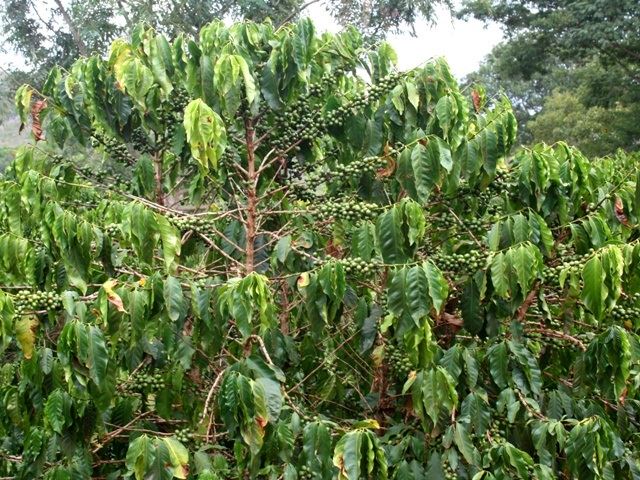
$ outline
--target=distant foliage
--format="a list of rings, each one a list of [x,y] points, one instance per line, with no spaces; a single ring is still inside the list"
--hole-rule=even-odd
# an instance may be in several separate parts
[[[527,125],[534,139],[549,143],[564,140],[578,147],[586,154],[593,156],[604,155],[624,147],[630,149],[635,147],[635,133],[637,129],[635,119],[638,113],[635,108],[621,106],[606,108],[599,106],[586,107],[578,96],[568,92],[556,91],[546,99],[543,110]]]

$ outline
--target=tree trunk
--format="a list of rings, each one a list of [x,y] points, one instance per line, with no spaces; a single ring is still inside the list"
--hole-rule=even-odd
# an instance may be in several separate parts
[[[246,254],[245,267],[247,273],[253,272],[255,264],[254,261],[256,230],[257,212],[256,172],[255,163],[255,133],[252,120],[248,115],[245,119],[245,137],[247,152],[247,200],[246,231],[246,243],[245,252]]]
[[[83,41],[78,30],[74,24],[69,14],[62,4],[61,0],[54,0],[62,15],[64,20],[67,25],[79,51],[82,56],[87,56],[88,52],[86,46]]]

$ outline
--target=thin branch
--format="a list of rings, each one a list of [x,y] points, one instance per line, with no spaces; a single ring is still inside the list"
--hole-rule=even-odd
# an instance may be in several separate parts
[[[312,5],[320,2],[322,0],[309,0],[308,2],[302,5],[297,9],[290,14],[282,21],[278,27],[279,28],[289,22],[296,17],[303,11],[307,8]]]

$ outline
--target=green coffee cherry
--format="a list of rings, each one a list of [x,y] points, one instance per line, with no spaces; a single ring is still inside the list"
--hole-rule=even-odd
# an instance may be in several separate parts
[[[439,252],[432,256],[432,260],[442,271],[449,272],[455,275],[471,275],[480,269],[484,267],[486,259],[486,253],[480,250],[472,250],[468,252],[459,254],[455,253],[448,254],[443,252]]]
[[[355,257],[350,258],[345,258],[338,260],[333,259],[327,260],[340,263],[347,275],[365,276],[374,274],[380,267],[379,261],[375,259],[368,261]],[[328,263],[324,261],[320,263]]]
[[[56,292],[38,291],[32,292],[28,290],[20,290],[14,297],[14,307],[18,315],[28,312],[42,311],[43,310],[52,311],[58,309],[61,305],[61,297]]]
[[[391,374],[397,381],[404,382],[413,368],[413,365],[409,357],[401,350],[392,344],[387,344],[385,347],[385,360]]]
[[[131,166],[135,165],[135,159],[130,154],[127,146],[116,138],[107,136],[104,132],[98,131],[94,131],[91,139],[91,143],[94,148],[102,147],[107,154],[109,156],[114,160],[120,163]]]
[[[366,202],[355,202],[351,200],[344,200],[336,202],[327,202],[318,206],[316,211],[319,217],[323,219],[346,220],[350,221],[367,220],[375,218],[378,212],[378,205]]]

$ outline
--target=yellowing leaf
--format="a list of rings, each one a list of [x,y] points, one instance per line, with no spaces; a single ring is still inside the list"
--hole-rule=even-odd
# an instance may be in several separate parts
[[[223,122],[219,115],[215,112],[204,102],[200,98],[190,102],[186,107],[183,121],[188,142],[193,156],[199,164],[202,171],[206,173],[212,168],[217,168],[217,163],[223,152],[226,146],[227,138]]]
[[[162,439],[168,450],[171,459],[171,463],[173,467],[173,474],[174,478],[183,479],[187,478],[189,471],[188,465],[189,463],[189,454],[187,449],[174,437],[166,437]]]
[[[353,427],[356,428],[379,429],[380,427],[379,423],[374,419],[367,419],[365,420],[359,421],[354,423]]]
[[[15,323],[15,328],[16,338],[26,359],[31,359],[33,354],[35,339],[35,331],[40,323],[35,316],[24,316]]]
[[[114,292],[113,288],[114,288],[117,282],[114,280],[107,280],[103,285],[103,289],[107,294],[107,298],[110,303],[116,308],[118,312],[127,313],[124,307],[123,302],[121,298],[118,294]]]
[[[308,272],[303,272],[298,278],[297,282],[298,288],[304,288],[308,286],[310,282],[310,277]]]

